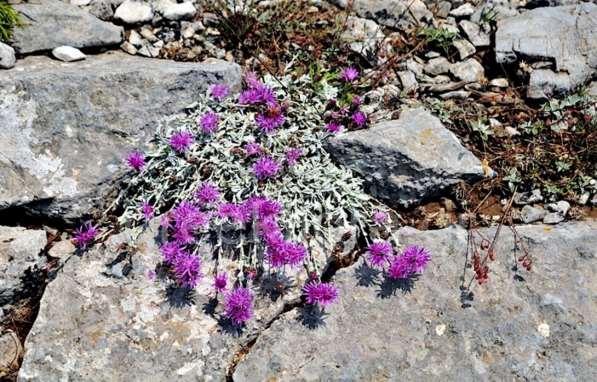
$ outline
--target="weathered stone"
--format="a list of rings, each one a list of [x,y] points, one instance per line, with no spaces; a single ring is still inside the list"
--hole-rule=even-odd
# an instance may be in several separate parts
[[[471,93],[470,91],[462,90],[455,90],[457,91],[452,91],[440,94],[440,98],[445,99],[465,99],[469,97]]]
[[[153,19],[153,10],[151,5],[138,0],[126,0],[120,5],[119,5],[114,14],[114,19],[123,22],[127,24],[133,24],[149,22]]]
[[[4,305],[14,303],[20,296],[25,296],[30,292],[26,289],[32,286],[26,280],[34,281],[36,272],[41,270],[45,262],[45,256],[39,256],[47,243],[45,231],[39,230],[29,230],[19,227],[8,227],[0,226],[0,307]]]
[[[346,23],[346,27],[342,35],[343,40],[347,41],[351,50],[374,63],[373,58],[377,44],[384,39],[384,35],[379,25],[372,20],[351,16],[349,16]]]
[[[112,7],[112,0],[93,0],[88,9],[90,13],[102,20],[107,21],[111,21],[114,15],[114,10]]]
[[[551,203],[547,205],[548,210],[559,213],[565,217],[570,208],[570,203],[566,201],[563,200],[556,203]]]
[[[127,230],[94,247],[81,256],[73,254],[46,289],[40,304],[39,315],[27,339],[23,365],[19,373],[19,381],[85,380],[92,376],[94,380],[143,381],[165,381],[175,376],[177,381],[225,380],[228,369],[239,352],[284,309],[285,305],[298,302],[301,294],[300,286],[305,282],[307,276],[304,268],[297,269],[296,273],[288,272],[292,278],[288,290],[281,297],[272,292],[273,279],[267,280],[267,273],[247,283],[255,295],[254,316],[243,330],[238,331],[222,320],[222,304],[214,305],[213,275],[216,265],[211,256],[211,248],[205,248],[202,268],[205,275],[190,298],[183,298],[184,292],[160,277],[158,263],[162,260],[158,247],[161,234],[158,227],[160,219],[156,218],[135,242],[136,231]],[[237,268],[229,258],[223,257],[218,264],[218,269],[234,276]],[[357,243],[353,239],[344,242],[345,250]],[[343,235],[347,230],[354,233],[354,228],[339,228],[338,234]],[[319,244],[313,243],[316,251],[324,249]],[[326,256],[332,251],[328,248],[327,252],[316,256]],[[158,271],[155,279],[152,271]]]
[[[523,205],[535,203],[543,201],[543,197],[540,189],[536,189],[529,192],[516,193],[515,192],[513,202],[518,205]]]
[[[533,261],[533,269],[529,272],[521,268],[516,272],[512,271],[513,259],[522,255],[510,229],[503,228],[496,245],[496,261],[491,262],[488,285],[473,288],[474,300],[467,301],[469,308],[462,307],[460,286],[467,240],[467,230],[456,227],[435,231],[418,231],[407,228],[400,230],[398,236],[401,243],[423,245],[432,252],[432,263],[409,292],[408,283],[396,284],[369,277],[373,273],[360,262],[337,273],[334,280],[339,289],[340,301],[329,308],[320,325],[300,307],[286,313],[261,334],[245,358],[239,362],[232,377],[234,381],[356,380],[423,381],[541,380],[590,381],[596,378],[594,345],[597,332],[594,322],[597,312],[594,298],[597,281],[597,223],[590,221],[550,227],[540,225],[520,226],[516,228]],[[496,228],[479,230],[486,237],[493,237]],[[468,269],[466,284],[472,275]]]
[[[19,360],[22,358],[23,350],[20,340],[15,332],[11,330],[3,331],[0,326],[0,378],[6,378],[6,380],[11,380],[10,375],[19,369]]]
[[[416,90],[418,86],[418,83],[415,77],[414,73],[409,70],[405,71],[401,71],[397,72],[397,74],[399,78],[402,85],[403,90],[407,92],[414,90]]]
[[[556,224],[561,222],[565,220],[565,216],[557,212],[552,212],[546,214],[543,219],[543,223],[548,224]]]
[[[522,209],[520,215],[521,221],[528,224],[529,223],[540,221],[544,218],[547,212],[543,208],[539,206],[536,207],[528,205],[525,205]]]
[[[490,38],[489,34],[481,30],[480,26],[473,22],[466,20],[462,20],[459,24],[469,41],[476,47],[485,47],[490,45]]]
[[[509,85],[508,79],[504,78],[494,78],[496,79],[492,79],[489,83],[490,86],[493,86],[501,88],[507,88]]]
[[[445,57],[436,57],[438,58],[433,58],[428,61],[424,68],[425,72],[432,75],[437,75],[447,73],[449,72],[451,64]]]
[[[102,21],[79,7],[56,0],[40,0],[35,3],[26,3],[14,5],[14,9],[20,13],[25,26],[14,29],[11,44],[17,53],[24,54],[50,50],[63,45],[79,48],[83,48],[116,45],[122,41],[123,29],[110,23]]]
[[[496,36],[496,59],[498,63],[511,63],[518,61],[531,59],[543,61],[547,59],[555,63],[555,68],[533,70],[530,75],[527,96],[531,98],[548,98],[553,95],[571,91],[592,77],[597,67],[597,41],[594,37],[597,32],[597,5],[590,3],[582,3],[575,6],[550,7],[533,9],[518,16],[498,21]]]
[[[457,17],[460,17],[469,16],[473,14],[475,10],[472,4],[468,3],[465,3],[460,6],[454,9],[449,12],[449,15]]]
[[[87,56],[79,50],[75,48],[68,46],[62,46],[52,49],[52,55],[57,59],[66,62],[70,62],[84,60]]]
[[[455,47],[459,54],[459,59],[463,60],[475,54],[476,50],[474,46],[469,42],[466,40],[462,39],[458,39],[453,42],[453,46]]]
[[[484,78],[484,68],[478,61],[473,58],[470,58],[465,61],[459,62],[452,65],[450,69],[450,73],[460,80],[468,82],[481,82]]]
[[[171,0],[159,0],[156,6],[156,10],[166,19],[171,20],[178,20],[192,18],[197,11],[195,7],[191,2],[187,2],[177,3]]]
[[[424,2],[420,0],[354,0],[352,3],[352,9],[361,17],[372,19],[383,25],[394,28],[406,28],[415,25],[419,22],[423,22],[432,20],[433,15],[427,8]],[[348,3],[341,1],[336,3],[340,6],[345,8]]]
[[[15,52],[13,48],[1,42],[0,43],[0,69],[9,69],[15,66],[16,61]]]
[[[240,85],[240,69],[237,65],[215,60],[204,63],[186,63],[138,58],[121,53],[89,57],[86,61],[74,64],[61,64],[43,57],[29,57],[19,62],[16,68],[0,73],[0,119],[4,124],[0,130],[0,144],[2,151],[0,158],[0,210],[13,206],[26,205],[30,212],[67,220],[88,212],[97,200],[99,192],[121,167],[124,155],[133,148],[144,145],[152,135],[161,117],[179,112],[194,101],[211,84],[221,82],[236,88]]]
[[[399,120],[382,122],[366,130],[354,131],[338,135],[330,139],[327,144],[328,150],[339,163],[352,169],[364,178],[371,193],[393,205],[409,206],[437,193],[441,190],[463,180],[472,180],[482,178],[485,174],[482,164],[476,157],[460,144],[456,136],[444,127],[440,120],[423,108],[402,110]]]

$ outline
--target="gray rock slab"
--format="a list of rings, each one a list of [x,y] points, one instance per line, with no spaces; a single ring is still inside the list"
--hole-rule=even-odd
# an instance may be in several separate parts
[[[399,29],[410,27],[432,20],[433,16],[423,1],[419,0],[355,0],[351,2],[352,9],[361,17],[372,19],[386,26]],[[346,8],[349,4],[343,0],[336,0],[335,3],[341,7]]]
[[[66,64],[42,57],[32,57],[19,61],[17,67],[0,73],[0,120],[5,121],[0,133],[0,145],[3,149],[0,158],[0,210],[14,206],[26,206],[33,213],[66,220],[80,217],[93,206],[102,186],[111,180],[122,165],[124,156],[133,148],[145,146],[162,117],[180,112],[191,103],[213,83],[226,83],[237,89],[240,85],[240,69],[238,65],[217,60],[200,63],[185,63],[134,57],[121,52],[89,57],[85,61]]]
[[[36,271],[40,271],[45,263],[45,256],[40,256],[40,252],[45,248],[47,242],[45,230],[30,230],[20,227],[10,227],[0,226],[0,307],[7,304],[13,304],[19,297],[27,295],[27,289],[29,286],[27,282],[29,276],[34,277]],[[34,281],[31,277],[29,280]]]
[[[13,48],[1,42],[0,43],[0,69],[9,69],[14,67],[16,61],[15,52]]]
[[[312,329],[301,324],[301,309],[295,309],[285,314],[262,333],[244,359],[240,361],[233,376],[233,381],[314,381],[319,380],[342,381],[380,380],[453,381],[528,380],[589,381],[597,379],[595,347],[597,306],[594,300],[597,290],[597,235],[597,224],[593,221],[564,224],[554,227],[542,226],[518,226],[517,230],[533,256],[533,270],[519,272],[523,279],[515,279],[511,266],[515,245],[511,231],[504,228],[497,243],[496,261],[492,262],[488,285],[473,288],[474,298],[469,308],[461,308],[460,290],[464,251],[467,246],[467,232],[462,228],[453,227],[436,231],[418,231],[407,228],[399,232],[400,243],[424,245],[431,251],[433,258],[430,266],[408,293],[397,289],[394,295],[386,284],[385,290],[378,284],[367,286],[366,272],[361,263],[339,271],[334,278],[340,290],[340,301],[329,309],[322,325]],[[496,228],[480,230],[482,234],[491,236]]]
[[[498,63],[511,63],[523,60],[551,60],[555,64],[553,69],[541,69],[531,72],[527,96],[534,99],[543,98],[573,90],[586,81],[594,74],[597,66],[597,5],[592,3],[582,3],[577,5],[537,8],[513,17],[500,20],[497,25],[496,38],[496,59]]]
[[[481,178],[485,175],[481,162],[472,153],[462,146],[456,136],[444,127],[440,120],[422,107],[403,110],[398,120],[382,122],[366,130],[343,133],[330,139],[327,144],[327,148],[337,162],[353,170],[365,179],[370,192],[375,196],[393,205],[410,206],[462,180],[472,180]]]
[[[14,5],[14,9],[20,13],[24,25],[14,29],[11,44],[17,53],[24,54],[50,50],[65,45],[77,48],[85,48],[107,46],[112,46],[122,42],[123,28],[101,20],[79,7],[56,0],[40,0],[33,3],[26,3]]]

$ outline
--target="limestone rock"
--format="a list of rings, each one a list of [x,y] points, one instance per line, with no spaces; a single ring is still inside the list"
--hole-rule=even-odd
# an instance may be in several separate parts
[[[458,62],[453,64],[450,69],[450,73],[460,80],[468,82],[481,82],[484,78],[484,68],[478,61],[473,58],[470,58],[464,61]]]
[[[435,231],[419,231],[407,228],[399,230],[400,243],[423,245],[431,251],[433,258],[428,270],[413,284],[409,294],[409,284],[392,284],[371,276],[372,272],[360,262],[337,273],[334,280],[339,289],[340,301],[329,309],[318,326],[314,318],[307,321],[310,327],[302,324],[309,316],[301,307],[286,313],[262,333],[244,359],[239,362],[232,377],[234,381],[357,380],[477,381],[484,380],[544,380],[589,381],[595,379],[594,348],[597,331],[593,319],[597,314],[594,298],[597,281],[597,249],[596,222],[590,221],[551,226],[518,226],[517,230],[533,258],[533,271],[512,272],[512,258],[520,255],[510,229],[503,229],[497,242],[496,261],[490,264],[491,272],[487,286],[474,288],[474,300],[469,302],[470,308],[462,308],[460,284],[467,240],[466,230],[456,227]],[[492,237],[495,228],[480,230],[487,237]]]
[[[341,134],[330,139],[327,144],[327,149],[340,164],[352,169],[364,178],[371,193],[393,205],[410,206],[462,180],[472,180],[481,178],[485,175],[482,164],[474,155],[461,145],[456,136],[444,127],[440,120],[422,107],[403,110],[398,120],[382,122],[366,130],[354,131]]]
[[[527,223],[532,223],[537,221],[541,221],[546,215],[546,211],[542,207],[538,206],[537,207],[526,205],[522,209],[520,215],[522,222]]]
[[[87,56],[79,50],[75,48],[68,46],[63,46],[52,49],[52,55],[59,60],[66,62],[70,62],[84,60]]]
[[[15,66],[16,61],[15,52],[13,48],[1,42],[0,43],[0,69],[9,69]]]
[[[192,2],[188,2],[177,3],[176,1],[168,0],[160,0],[157,4],[156,9],[161,13],[163,17],[169,20],[176,20],[192,18],[197,11],[195,7]]]
[[[153,17],[153,10],[150,4],[137,0],[126,0],[120,5],[119,5],[114,14],[114,19],[123,22],[127,24],[132,24],[143,23],[151,21]]]
[[[139,58],[122,53],[92,56],[76,65],[64,65],[43,57],[29,57],[20,61],[16,68],[0,73],[0,121],[6,121],[0,130],[0,210],[13,206],[25,206],[30,212],[67,220],[77,218],[91,210],[102,190],[122,166],[123,159],[128,151],[144,145],[153,134],[161,117],[180,112],[189,105],[213,83],[226,83],[237,89],[240,84],[240,69],[238,65],[216,60],[203,63],[187,63]]]
[[[36,272],[39,272],[45,263],[45,257],[39,255],[46,245],[46,233],[42,230],[29,230],[19,227],[8,227],[0,226],[0,307],[6,304],[10,304],[16,301],[19,297],[27,295],[30,286],[27,281],[35,281],[36,277]]]
[[[352,3],[352,9],[361,17],[372,19],[383,25],[394,28],[406,28],[415,25],[419,22],[423,23],[432,19],[432,14],[427,8],[425,4],[422,0],[354,0]],[[339,0],[338,5],[345,8],[347,3]]]
[[[471,43],[464,39],[459,39],[453,42],[453,46],[455,47],[459,54],[459,59],[463,60],[475,54],[476,50],[474,46]]]
[[[547,59],[555,63],[554,68],[533,70],[530,75],[527,96],[534,99],[547,98],[560,93],[571,91],[592,77],[597,67],[597,41],[594,37],[597,33],[597,5],[592,3],[582,3],[578,5],[537,8],[511,18],[503,19],[498,22],[496,34],[496,59],[498,63],[512,63],[518,61],[532,59],[542,61]]]
[[[371,59],[375,52],[375,49],[378,43],[383,40],[384,36],[379,25],[372,20],[351,16],[349,16],[343,33],[342,38],[349,43],[350,49],[356,53],[361,55],[367,59]]]
[[[450,69],[450,62],[444,57],[439,57],[430,59],[425,66],[424,71],[429,74],[433,75],[437,75],[441,74],[448,73]]]
[[[459,24],[469,41],[476,47],[485,47],[490,45],[490,38],[489,34],[481,30],[480,26],[473,22],[466,20],[462,20]]]
[[[12,6],[21,14],[24,23],[24,27],[14,28],[11,44],[17,53],[25,54],[49,50],[65,45],[80,48],[108,46],[119,44],[122,40],[123,29],[110,23],[102,21],[79,7],[56,0],[39,0],[34,3],[25,3]]]

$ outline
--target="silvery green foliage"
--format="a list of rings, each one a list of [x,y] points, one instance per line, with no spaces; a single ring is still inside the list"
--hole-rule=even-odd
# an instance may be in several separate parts
[[[163,213],[183,200],[190,200],[201,183],[208,181],[217,185],[227,201],[239,203],[254,195],[264,195],[281,203],[284,209],[279,222],[287,238],[296,241],[304,241],[306,236],[325,238],[330,253],[334,243],[329,233],[332,227],[351,225],[356,226],[361,234],[367,235],[371,224],[371,212],[380,208],[379,204],[363,191],[362,182],[349,171],[334,164],[321,143],[327,136],[321,116],[328,97],[337,93],[337,89],[325,84],[318,93],[300,89],[310,89],[307,77],[298,80],[265,78],[265,83],[276,91],[279,101],[287,105],[285,125],[274,133],[267,135],[260,131],[255,122],[255,114],[250,108],[238,105],[232,96],[221,102],[216,102],[207,95],[203,96],[192,105],[185,116],[175,116],[162,122],[154,139],[155,149],[146,155],[147,164],[141,173],[131,173],[127,189],[122,190],[115,203],[125,210],[119,218],[120,225],[141,227],[143,222],[140,206],[145,200],[156,208],[156,214]],[[259,141],[268,155],[283,163],[288,148],[302,148],[304,155],[293,167],[285,168],[278,177],[259,183],[250,167],[256,158],[246,158],[242,149],[245,143]],[[195,144],[183,155],[177,154],[169,147],[169,137],[176,131],[190,131],[196,136]],[[203,134],[196,120],[207,111],[214,111],[220,115],[219,129],[212,135]],[[220,234],[223,226],[214,218],[210,230]],[[243,243],[252,242],[251,237]],[[255,264],[255,259],[250,259],[251,264]],[[240,232],[245,228],[237,227]]]

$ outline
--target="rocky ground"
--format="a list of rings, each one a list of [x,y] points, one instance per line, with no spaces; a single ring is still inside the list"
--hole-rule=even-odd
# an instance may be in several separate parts
[[[132,381],[195,380],[538,380],[597,381],[596,303],[597,100],[597,7],[593,2],[502,0],[445,1],[433,0],[324,0],[234,2],[226,11],[218,1],[56,0],[9,0],[23,22],[0,47],[0,380],[39,381],[128,380]],[[430,269],[414,283],[389,283],[363,261],[361,242],[344,240],[342,260],[330,264],[326,276],[339,286],[341,301],[324,313],[310,310],[296,289],[281,298],[258,295],[255,319],[241,332],[225,327],[210,310],[210,299],[199,293],[191,305],[177,306],[181,297],[165,294],[148,274],[159,258],[157,220],[135,241],[135,231],[125,229],[108,236],[81,257],[70,240],[74,227],[103,210],[123,181],[122,160],[131,149],[145,147],[165,118],[183,112],[214,83],[226,83],[236,93],[241,87],[243,71],[296,76],[308,73],[315,82],[350,64],[363,74],[358,86],[369,121],[365,129],[350,129],[326,141],[326,148],[336,162],[364,179],[367,192],[399,213],[399,242],[424,244],[434,255]],[[479,250],[491,258],[489,282],[478,286],[470,259]],[[123,256],[126,245],[138,248],[134,256]],[[520,259],[532,261],[532,270],[523,269]]]

